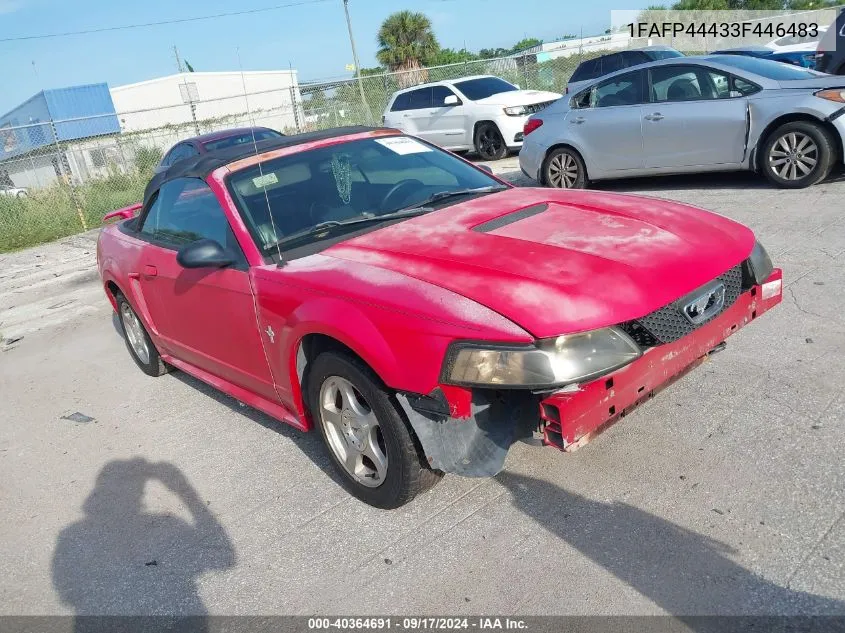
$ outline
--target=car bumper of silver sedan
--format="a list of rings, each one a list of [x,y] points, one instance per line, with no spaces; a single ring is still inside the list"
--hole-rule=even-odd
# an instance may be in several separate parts
[[[826,116],[826,121],[832,124],[838,131],[843,147],[845,147],[845,107],[842,107],[827,117]],[[845,162],[845,152],[843,152],[839,159]]]
[[[530,135],[529,138],[523,142],[519,155],[519,163],[521,171],[528,177],[540,183],[540,169],[545,155],[545,151],[543,147],[537,143],[531,141]]]

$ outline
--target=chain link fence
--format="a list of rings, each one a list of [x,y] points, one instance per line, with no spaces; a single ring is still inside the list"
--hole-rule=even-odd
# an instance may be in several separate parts
[[[245,126],[266,126],[287,134],[351,125],[381,125],[384,110],[394,91],[421,83],[480,75],[495,75],[523,88],[564,93],[567,81],[581,61],[615,50],[644,46],[649,43],[618,34],[560,43],[557,49],[542,51],[540,47],[509,57],[478,60],[401,72],[365,76],[361,78],[307,83],[282,88],[247,93],[229,88],[231,93],[200,100],[185,86],[182,103],[164,108],[139,108],[135,98],[115,100],[120,133],[62,140],[62,127],[81,120],[53,120],[15,126],[0,126],[0,252],[26,247],[97,227],[105,213],[141,200],[145,187],[163,155],[178,141],[204,133]]]

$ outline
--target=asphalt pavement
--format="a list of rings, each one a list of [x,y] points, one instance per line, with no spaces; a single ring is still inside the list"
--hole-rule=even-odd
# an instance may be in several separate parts
[[[491,480],[450,477],[406,507],[391,512],[375,510],[350,497],[336,482],[317,434],[299,433],[179,372],[154,379],[141,374],[128,355],[94,270],[94,232],[0,258],[0,614],[481,614],[845,614],[845,364],[845,269],[845,182],[841,179],[800,191],[775,190],[752,175],[713,175],[620,181],[598,188],[670,198],[710,209],[750,225],[784,272],[784,303],[730,339],[726,349],[573,455],[518,443],[512,448],[504,472]],[[498,173],[526,185],[513,157],[492,164]]]

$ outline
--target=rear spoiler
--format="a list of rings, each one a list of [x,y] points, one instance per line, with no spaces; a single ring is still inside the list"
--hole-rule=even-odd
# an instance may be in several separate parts
[[[130,219],[134,217],[136,212],[142,208],[143,204],[139,202],[123,208],[112,211],[107,214],[103,217],[103,223],[113,218]]]

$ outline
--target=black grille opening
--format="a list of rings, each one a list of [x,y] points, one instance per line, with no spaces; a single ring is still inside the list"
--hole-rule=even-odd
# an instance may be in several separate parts
[[[624,323],[619,327],[642,349],[655,346],[659,344],[659,342],[652,334],[636,321],[633,321]]]
[[[545,101],[547,102],[542,102],[528,105],[524,106],[524,110],[525,114],[534,114],[541,111],[553,103],[555,101]]]
[[[725,288],[724,304],[721,310],[700,324],[692,324],[684,315],[678,301],[673,302],[639,319],[624,324],[620,326],[640,347],[645,348],[676,341],[716,318],[723,312],[734,304],[744,289],[744,264],[740,264],[726,272],[716,278],[724,284]]]

